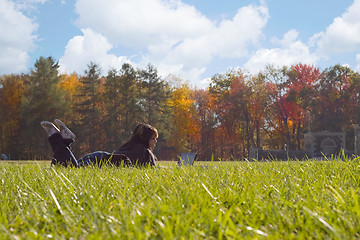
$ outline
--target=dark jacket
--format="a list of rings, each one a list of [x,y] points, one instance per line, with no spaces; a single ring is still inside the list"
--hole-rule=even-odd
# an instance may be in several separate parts
[[[134,166],[142,166],[140,167],[147,166],[156,166],[156,160],[157,160],[155,156],[150,149],[146,148],[143,144],[139,143],[135,143],[133,144],[126,144],[113,153],[118,154],[122,154],[128,157],[131,161]]]

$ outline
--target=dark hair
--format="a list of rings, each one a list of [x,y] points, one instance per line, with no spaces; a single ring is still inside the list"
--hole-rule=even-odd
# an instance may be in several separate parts
[[[126,143],[119,148],[119,150],[122,150],[130,148],[133,144],[137,144],[139,143],[143,145],[147,148],[149,148],[149,142],[153,136],[158,137],[158,133],[157,129],[152,126],[148,124],[140,123],[142,124],[137,125],[133,131],[131,139]]]

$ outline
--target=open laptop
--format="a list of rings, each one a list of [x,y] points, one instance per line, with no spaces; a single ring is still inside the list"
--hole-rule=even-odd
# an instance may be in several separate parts
[[[197,157],[197,153],[191,152],[189,153],[182,153],[180,157],[179,158],[178,162],[178,166],[193,166],[194,163]]]

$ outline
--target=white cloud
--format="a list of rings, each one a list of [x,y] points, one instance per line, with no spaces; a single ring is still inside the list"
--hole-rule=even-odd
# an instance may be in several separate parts
[[[276,67],[289,66],[293,64],[301,63],[314,64],[319,60],[319,57],[314,54],[311,54],[307,45],[297,39],[298,37],[298,32],[293,29],[284,34],[283,39],[279,40],[276,39],[272,42],[280,44],[280,48],[266,49],[261,49],[256,52],[249,60],[244,67],[249,71],[254,74],[264,69],[268,65],[273,65]]]
[[[284,34],[283,39],[278,39],[276,38],[272,39],[272,43],[280,45],[284,47],[286,47],[290,46],[293,42],[297,40],[299,34],[298,33],[295,29],[291,29],[286,33]]]
[[[333,20],[332,24],[328,26],[325,32],[315,34],[312,40],[317,42],[318,52],[326,56],[333,54],[355,51],[360,51],[360,13],[360,0],[355,0],[353,3],[341,17],[338,17]]]
[[[26,66],[29,59],[28,52],[34,48],[34,42],[36,39],[35,33],[39,26],[31,19],[25,16],[19,9],[19,5],[7,0],[0,0],[0,27],[1,31],[0,38],[0,74],[5,74],[18,73],[26,70]]]
[[[247,48],[251,46],[257,45],[259,40],[264,37],[262,31],[265,26],[266,26],[269,15],[267,7],[263,5],[259,6],[250,5],[245,7],[240,8],[237,13],[232,20],[226,20],[222,21],[216,31],[212,33],[212,46],[215,46],[217,53],[220,57],[231,58],[238,58],[243,57],[248,55]]]
[[[206,68],[207,67],[200,67],[184,68],[184,64],[177,64],[179,65],[172,64],[160,63],[157,65],[158,73],[162,76],[173,75],[181,78],[182,79],[191,81],[193,83],[197,82],[201,80],[201,75],[205,72]]]
[[[186,4],[178,0],[106,0],[102,1],[92,0],[76,0],[76,11],[79,15],[77,22],[78,26],[90,28],[106,37],[114,46],[121,46],[130,47],[140,52],[141,58],[139,65],[154,64],[162,75],[172,74],[193,82],[202,80],[201,76],[206,70],[206,66],[217,57],[224,58],[239,58],[248,56],[248,47],[256,45],[263,36],[262,30],[265,26],[269,17],[267,7],[263,4],[259,6],[251,5],[240,8],[235,16],[231,19],[225,19],[219,22],[212,21],[192,6]]]
[[[262,36],[262,29],[265,25],[268,17],[267,9],[263,7],[248,6],[240,9],[233,19],[229,20],[223,20],[217,27],[214,23],[210,31],[205,33],[200,33],[193,37],[185,37],[181,42],[161,41],[156,44],[149,45],[148,49],[150,56],[164,60],[168,63],[173,61],[183,63],[184,65],[197,66],[206,64],[210,62],[214,56],[217,56],[225,58],[239,58],[247,55],[247,48],[252,45],[255,45]]]
[[[267,9],[263,7],[248,6],[240,9],[233,19],[222,21],[217,27],[214,23],[211,31],[190,38],[186,38],[178,43],[169,41],[164,41],[157,44],[149,45],[147,55],[144,57],[143,62],[150,61],[161,68],[163,72],[168,72],[174,74],[192,82],[201,81],[201,75],[205,72],[207,64],[217,57],[224,58],[240,58],[248,55],[247,47],[257,44],[258,40],[263,37],[262,33],[262,29],[266,24],[268,16]],[[171,65],[175,66],[174,70]]]
[[[126,57],[118,57],[114,55],[109,53],[109,52],[113,46],[103,35],[99,34],[88,28],[80,30],[83,32],[83,36],[76,36],[71,39],[66,46],[64,56],[60,58],[59,62],[60,66],[60,72],[67,73],[73,72],[82,73],[87,69],[87,65],[91,62],[97,63],[106,75],[108,69],[115,68],[119,69],[124,62],[129,62]]]
[[[182,3],[181,1],[171,0],[167,1],[159,0],[106,0],[102,1],[94,0],[77,0],[76,5],[76,11],[79,15],[77,22],[80,27],[90,27],[95,31],[104,34],[112,43],[139,48],[143,48],[152,43],[156,43],[164,37],[177,41],[181,40],[185,37],[191,37],[211,31],[212,27],[211,21],[204,16],[193,7]]]
[[[356,70],[359,74],[360,72],[360,54],[357,54],[356,57],[356,65],[355,72]]]

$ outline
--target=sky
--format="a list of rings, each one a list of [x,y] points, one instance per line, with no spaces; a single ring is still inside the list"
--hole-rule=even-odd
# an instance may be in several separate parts
[[[289,66],[300,63],[313,65],[323,70],[338,64],[347,66],[360,73],[360,0],[231,0],[71,0],[0,0],[0,75],[7,74],[30,73],[37,59],[50,56],[60,63],[59,72],[70,74],[74,72],[82,75],[90,62],[98,63],[104,76],[112,68],[120,69],[123,63],[130,63],[136,68],[144,68],[149,64],[154,65],[162,77],[175,76],[187,82],[192,86],[201,88],[207,86],[207,82],[214,74],[225,73],[228,69],[240,68],[252,74],[256,74],[268,65],[276,67]]]

